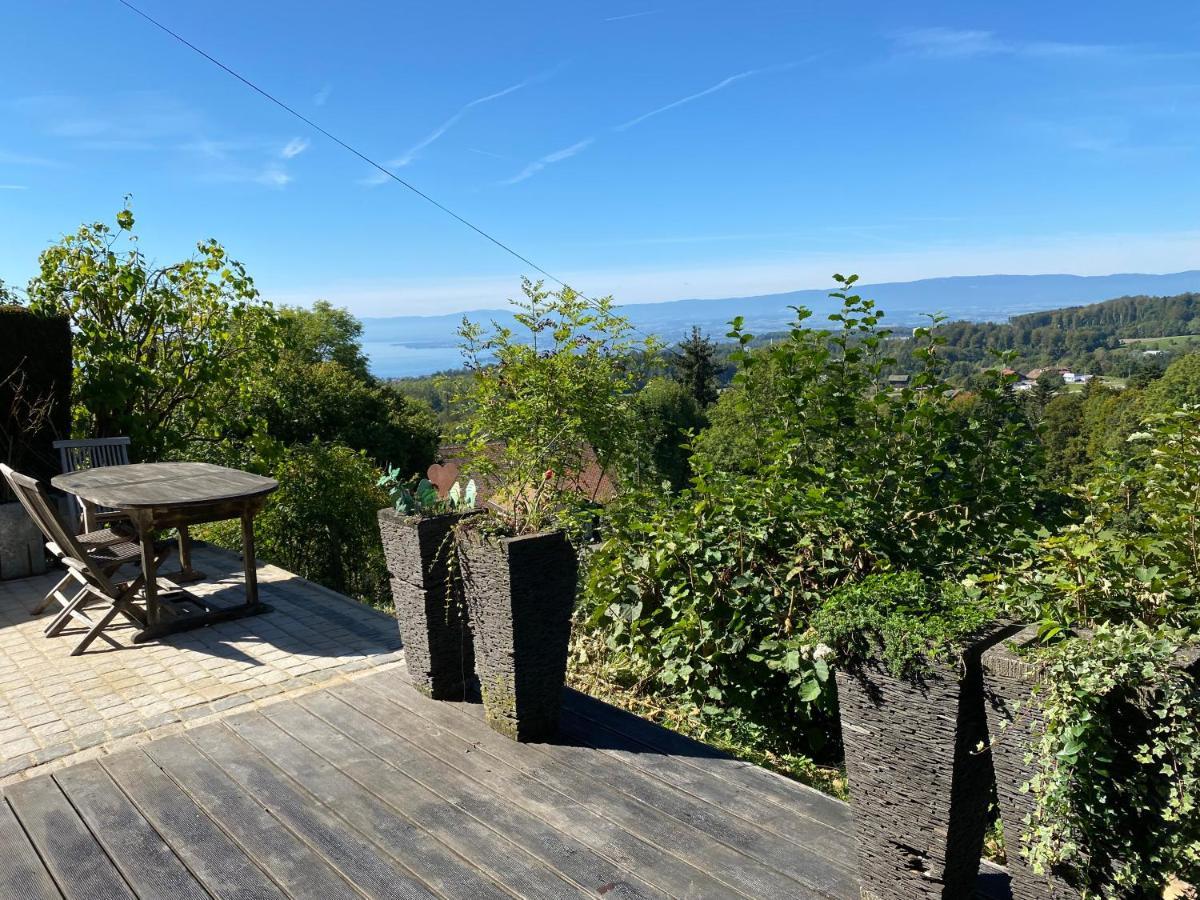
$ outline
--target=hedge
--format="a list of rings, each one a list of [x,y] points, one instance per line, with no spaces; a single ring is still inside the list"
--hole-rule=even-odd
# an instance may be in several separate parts
[[[57,454],[52,447],[53,440],[70,437],[70,400],[72,369],[71,332],[66,317],[48,317],[37,315],[20,306],[0,306],[0,459],[19,471],[40,478],[47,478],[58,472]],[[7,499],[7,485],[0,485],[0,499]]]

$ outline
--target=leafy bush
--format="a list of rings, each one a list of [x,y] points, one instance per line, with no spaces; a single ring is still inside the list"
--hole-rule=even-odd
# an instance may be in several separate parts
[[[634,412],[640,432],[639,439],[641,450],[633,461],[640,482],[668,481],[674,490],[686,485],[691,472],[688,447],[689,435],[704,425],[703,411],[685,386],[679,382],[659,377],[650,380],[635,396]]]
[[[644,676],[642,686],[689,703],[738,728],[750,723],[765,743],[821,742],[831,710],[827,666],[814,656],[809,620],[815,608],[839,588],[877,572],[910,571],[933,582],[993,574],[1020,547],[1039,512],[1035,438],[1005,382],[996,376],[971,395],[954,395],[938,377],[937,339],[927,328],[916,331],[923,368],[901,392],[881,389],[881,373],[889,361],[879,314],[870,301],[840,290],[839,331],[806,328],[803,309],[787,338],[761,350],[737,354],[741,370],[734,384],[749,410],[759,385],[766,385],[770,402],[761,404],[753,470],[738,461],[697,457],[694,483],[675,497],[626,497],[611,519],[612,534],[592,560],[588,588],[593,611],[587,623]],[[752,340],[735,321],[733,335],[745,349]]]
[[[1083,493],[1085,505],[1078,519],[1060,532],[1044,536],[1030,565],[1004,586],[1004,600],[1015,613],[1040,622],[1044,644],[1033,649],[1033,659],[1040,668],[1035,700],[1045,719],[1029,752],[1036,772],[1028,787],[1035,797],[1035,811],[1022,838],[1022,851],[1039,872],[1057,866],[1073,873],[1090,897],[1159,894],[1171,876],[1200,880],[1200,687],[1179,664],[1199,650],[1200,603],[1200,409],[1186,408],[1150,421],[1146,430],[1133,434],[1126,450],[1111,455]]]
[[[461,328],[464,355],[472,374],[470,386],[459,399],[467,408],[460,436],[465,443],[467,473],[488,482],[509,530],[530,534],[559,523],[571,508],[595,497],[581,496],[580,475],[595,464],[606,477],[630,470],[637,430],[634,423],[632,394],[637,378],[629,363],[638,343],[627,320],[614,313],[611,298],[590,301],[567,288],[553,294],[526,279],[522,282],[525,300],[513,301],[523,333],[494,324],[490,332],[465,319]]]
[[[258,557],[332,589],[383,608],[390,607],[392,597],[375,513],[390,504],[387,493],[377,484],[381,474],[363,454],[342,446],[314,442],[285,449],[271,471],[281,485],[255,520],[256,544]],[[198,536],[231,549],[241,548],[240,525],[235,521],[199,528]]]
[[[264,422],[271,438],[287,445],[306,443],[315,439],[364,451],[376,465],[394,464],[406,473],[424,472],[435,459],[438,442],[438,431],[431,412],[418,403],[362,377],[339,363],[329,361],[310,364],[282,365],[264,382],[252,405]]]
[[[69,317],[74,331],[74,380],[75,430],[87,436],[130,435],[132,452],[140,459],[157,460],[195,441],[221,441],[232,431],[243,436],[261,432],[261,422],[246,418],[246,405],[256,386],[258,373],[278,352],[276,313],[261,299],[245,269],[214,240],[198,243],[195,257],[164,267],[154,268],[137,247],[132,213],[127,207],[116,215],[116,231],[103,223],[87,224],[41,254],[39,274],[29,284],[30,307],[38,313]]]

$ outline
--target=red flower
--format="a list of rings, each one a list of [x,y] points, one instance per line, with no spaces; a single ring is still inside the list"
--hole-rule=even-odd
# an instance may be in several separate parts
[[[543,478],[547,481],[552,480],[554,476],[554,473],[552,469],[548,469],[544,474]]]

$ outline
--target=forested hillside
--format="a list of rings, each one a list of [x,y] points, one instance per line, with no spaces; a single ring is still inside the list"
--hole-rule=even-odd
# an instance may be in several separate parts
[[[991,350],[1013,351],[1016,355],[1015,366],[1024,370],[1040,366],[1059,365],[1094,374],[1128,377],[1148,365],[1160,370],[1180,348],[1170,347],[1147,358],[1144,346],[1124,344],[1127,340],[1200,334],[1200,294],[1190,293],[1169,297],[1123,297],[1094,304],[1017,316],[1002,324],[959,321],[941,323],[937,330],[945,339],[944,351],[953,375],[967,376],[989,361]],[[913,364],[907,341],[897,347],[897,372],[910,370]]]

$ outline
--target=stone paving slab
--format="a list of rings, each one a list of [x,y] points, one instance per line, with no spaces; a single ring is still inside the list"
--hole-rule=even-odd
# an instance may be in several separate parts
[[[274,566],[259,564],[260,597],[274,609],[262,615],[226,622],[141,645],[132,644],[133,626],[115,628],[107,632],[121,645],[118,649],[98,639],[78,658],[69,655],[82,632],[70,628],[53,639],[41,633],[54,611],[35,617],[28,613],[60,576],[56,573],[0,583],[0,783],[19,779],[141,740],[218,718],[228,710],[251,708],[396,665],[403,659],[395,619]],[[234,553],[197,546],[193,563],[207,577],[187,590],[223,602],[240,603],[243,589],[241,560]]]

